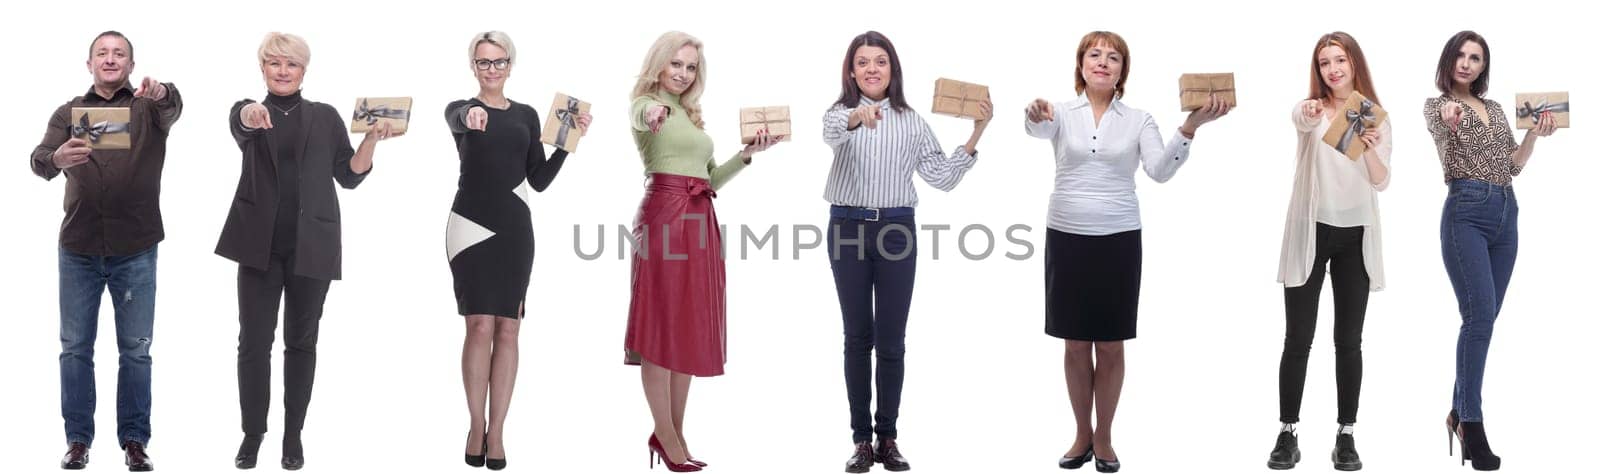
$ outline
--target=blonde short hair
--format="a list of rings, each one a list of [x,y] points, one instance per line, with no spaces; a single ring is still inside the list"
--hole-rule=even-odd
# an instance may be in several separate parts
[[[651,47],[644,60],[631,97],[636,98],[643,96],[656,96],[661,89],[659,77],[677,51],[686,46],[694,46],[698,56],[698,67],[695,82],[680,96],[680,102],[686,113],[686,117],[698,127],[704,127],[698,100],[704,91],[708,70],[703,49],[703,43],[695,37],[681,31],[670,31],[661,35]]]
[[[475,35],[469,46],[468,53],[469,62],[476,60],[476,48],[481,44],[487,43],[500,47],[506,52],[508,60],[515,65],[516,49],[512,40],[506,33],[499,31],[488,31]]]
[[[310,57],[309,47],[303,38],[296,35],[277,32],[271,32],[265,36],[258,50],[258,60],[263,64],[272,56],[285,57],[298,62],[304,67],[309,65]]]

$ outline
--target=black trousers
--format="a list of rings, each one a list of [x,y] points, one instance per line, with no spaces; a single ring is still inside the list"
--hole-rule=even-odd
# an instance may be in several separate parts
[[[319,323],[330,281],[294,275],[293,256],[283,257],[274,254],[266,271],[240,266],[238,276],[238,295],[240,328],[237,361],[238,388],[243,432],[248,435],[258,435],[267,432],[267,417],[270,405],[271,352],[277,327],[280,297],[284,303],[284,377],[285,435],[298,435],[303,426],[312,391],[316,361],[316,347]]]
[[[1362,374],[1361,337],[1369,294],[1369,277],[1366,271],[1362,246],[1364,235],[1364,227],[1335,227],[1318,222],[1316,230],[1315,260],[1305,285],[1285,289],[1286,333],[1280,366],[1280,422],[1298,423],[1309,356],[1315,332],[1320,295],[1325,273],[1332,273],[1334,313],[1334,336],[1338,413],[1338,423],[1356,423]]]
[[[830,221],[828,240],[830,259],[844,323],[844,368],[853,442],[871,441],[874,433],[880,438],[897,438],[896,426],[905,371],[905,333],[916,270],[916,225],[913,217],[908,216],[869,222],[836,218]],[[874,418],[872,410],[874,349],[876,353],[877,412]]]

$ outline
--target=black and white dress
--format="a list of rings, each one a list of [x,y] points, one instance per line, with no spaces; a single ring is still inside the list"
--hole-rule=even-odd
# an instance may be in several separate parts
[[[512,101],[506,110],[489,107],[475,98],[453,102],[446,107],[445,115],[455,140],[460,160],[460,176],[446,231],[447,256],[453,279],[459,315],[483,314],[520,319],[529,283],[534,251],[534,239],[530,214],[528,186],[539,192],[546,189],[562,167],[567,153],[558,149],[547,159],[540,138],[541,122],[536,111],[530,106]],[[477,105],[488,112],[487,131],[468,130],[463,121],[466,112]]]

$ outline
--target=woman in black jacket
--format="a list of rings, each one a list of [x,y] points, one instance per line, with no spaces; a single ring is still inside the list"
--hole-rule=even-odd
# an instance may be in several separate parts
[[[239,184],[215,253],[239,263],[238,280],[239,321],[238,380],[244,438],[235,459],[236,468],[253,468],[264,433],[270,398],[270,354],[277,323],[280,298],[284,301],[284,379],[285,421],[281,467],[294,471],[305,464],[300,435],[312,391],[319,320],[330,281],[340,279],[340,212],[333,181],[350,190],[360,184],[371,170],[375,143],[394,135],[387,123],[380,123],[366,134],[358,149],[352,149],[341,114],[331,106],[303,99],[299,91],[310,56],[308,45],[296,35],[268,33],[258,51],[261,70],[270,94],[261,102],[245,99],[232,106],[229,126],[243,156]]]

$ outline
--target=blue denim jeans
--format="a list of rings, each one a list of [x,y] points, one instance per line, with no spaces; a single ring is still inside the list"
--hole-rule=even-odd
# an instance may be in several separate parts
[[[1452,182],[1444,205],[1440,230],[1443,260],[1457,299],[1462,322],[1459,332],[1456,353],[1456,373],[1452,403],[1462,422],[1482,422],[1481,391],[1486,360],[1494,325],[1503,302],[1516,259],[1518,240],[1517,221],[1518,207],[1511,185],[1502,186],[1475,180],[1459,179]]]
[[[91,445],[94,437],[94,417],[96,394],[93,356],[102,294],[109,288],[114,311],[117,342],[119,352],[117,398],[118,442],[134,441],[147,445],[150,436],[151,376],[151,357],[149,351],[152,339],[157,262],[157,247],[153,247],[130,256],[102,256],[82,255],[58,248],[61,352],[59,359],[61,407],[67,441]]]

